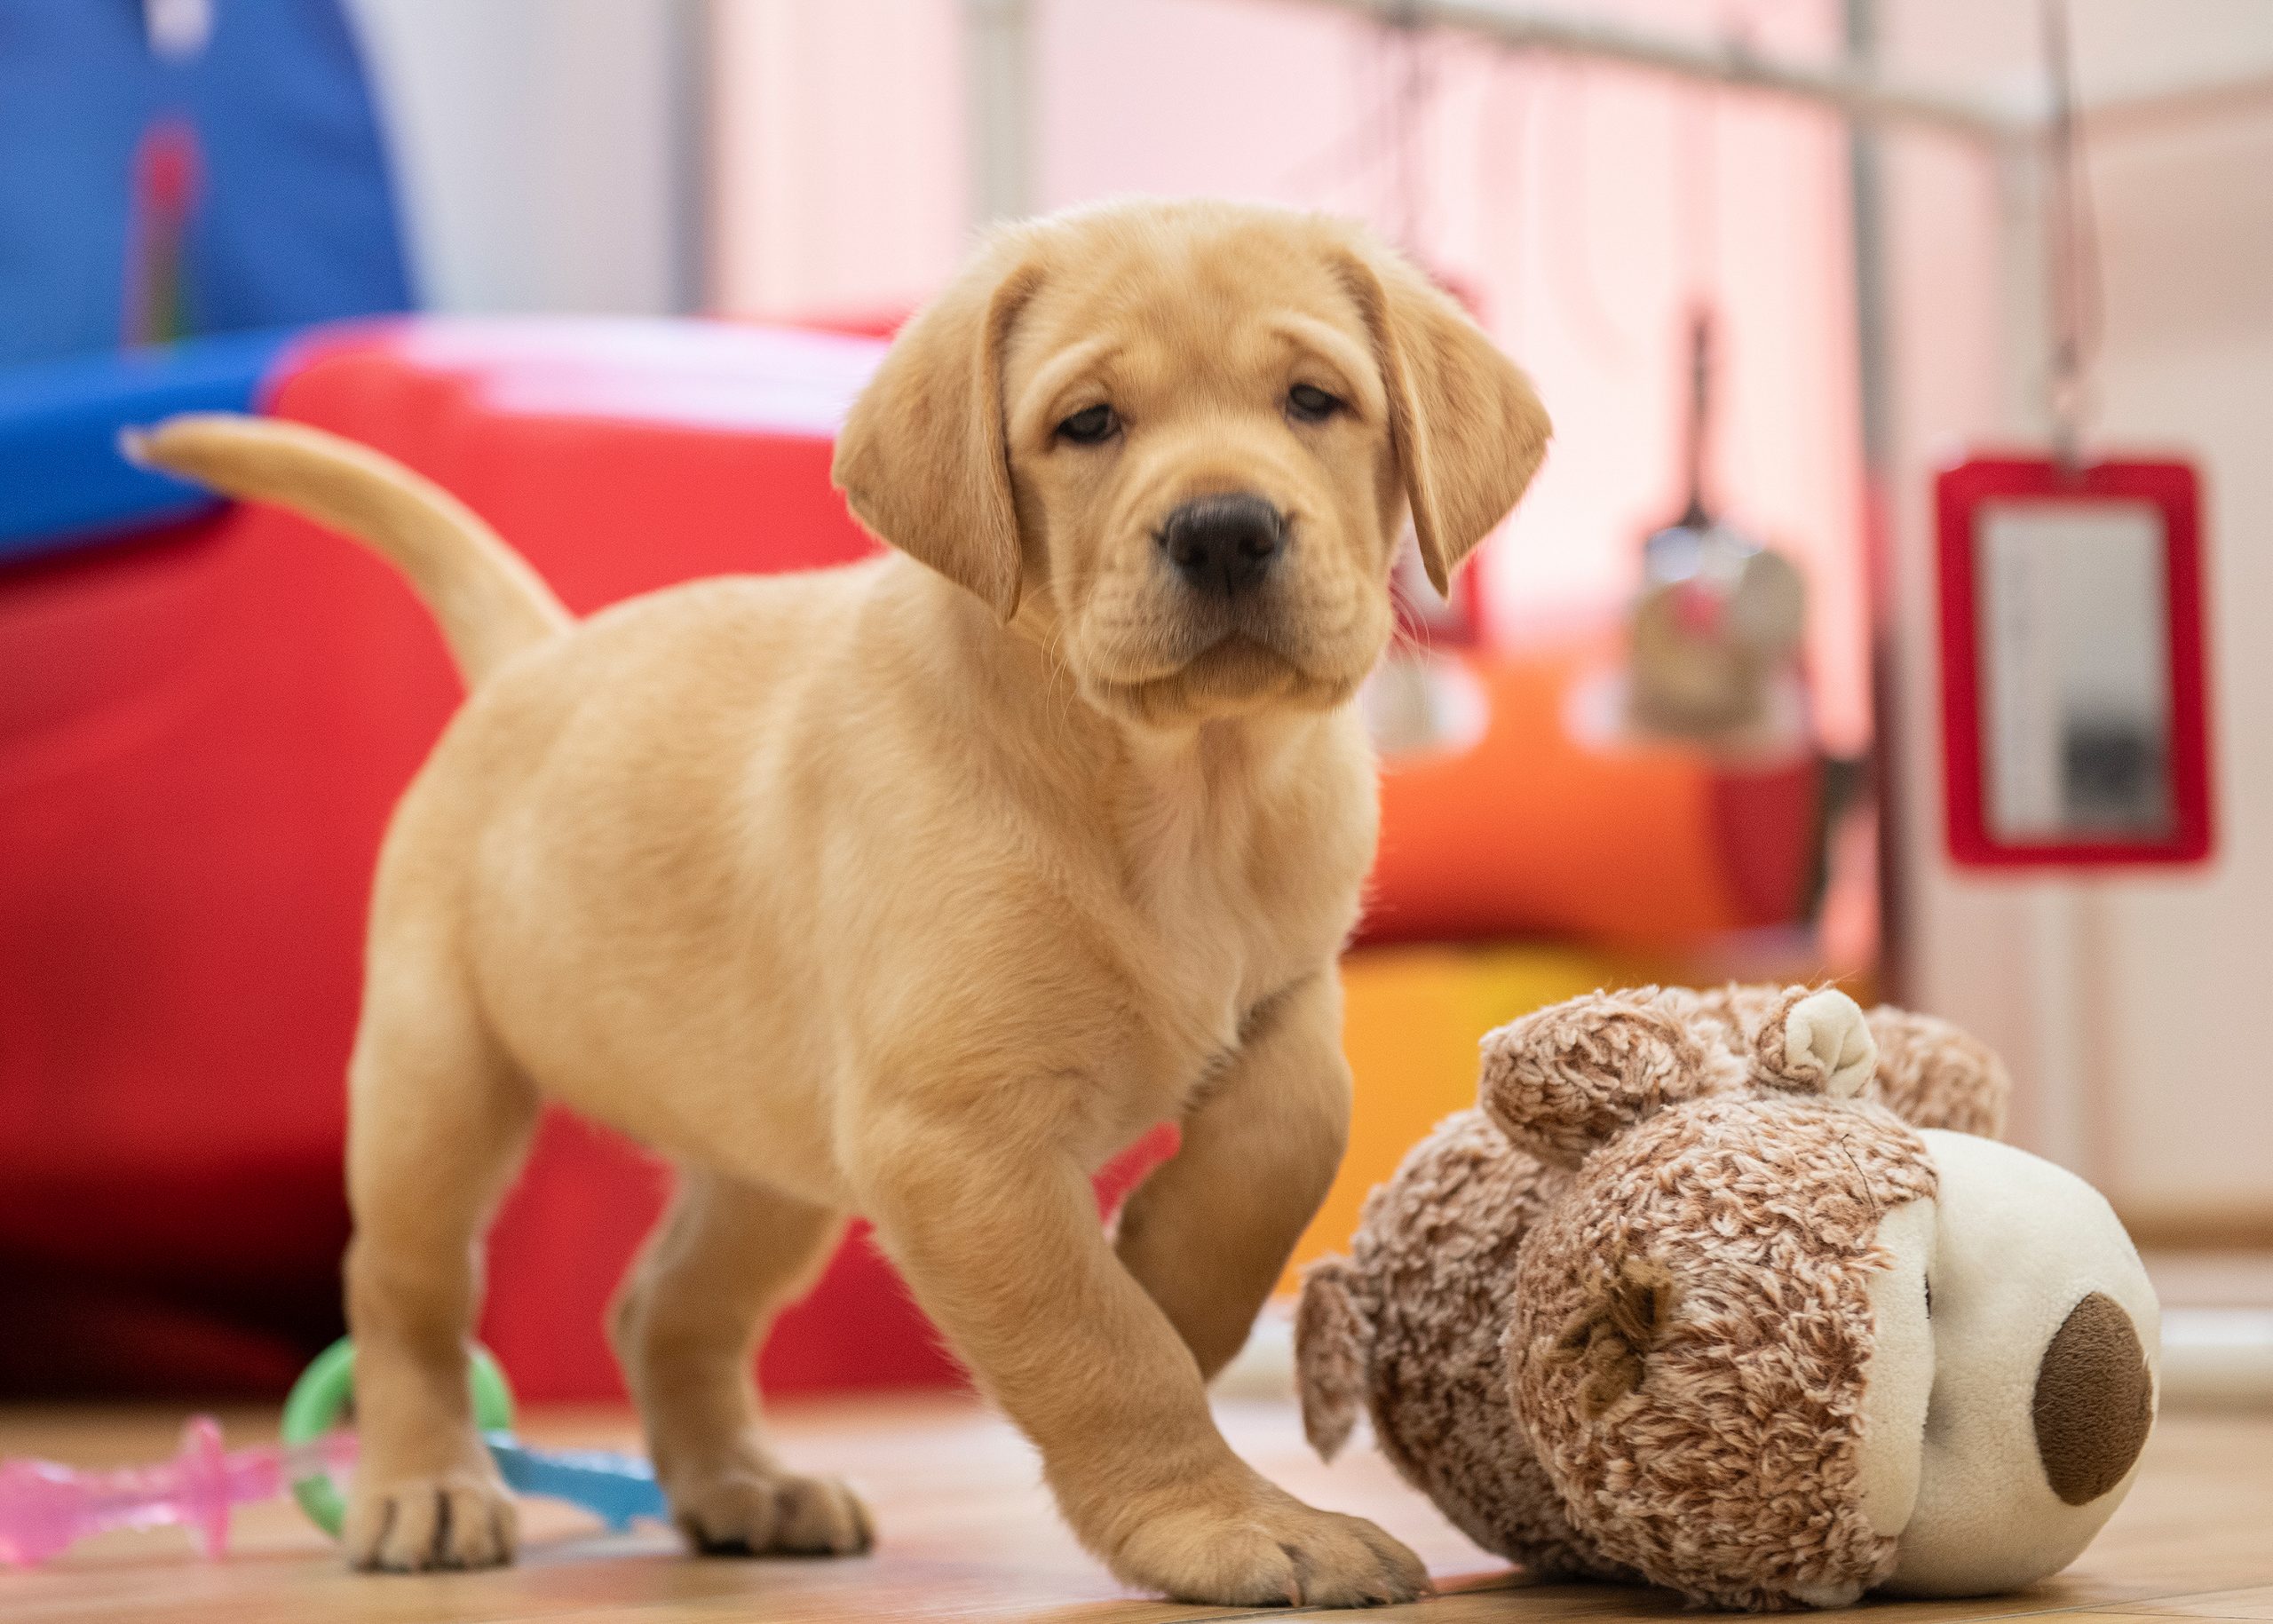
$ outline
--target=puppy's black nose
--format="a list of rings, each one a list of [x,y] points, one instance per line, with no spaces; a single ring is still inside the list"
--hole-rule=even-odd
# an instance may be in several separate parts
[[[1251,589],[1264,579],[1285,544],[1285,523],[1276,506],[1259,495],[1241,493],[1205,496],[1185,503],[1172,511],[1155,538],[1183,579],[1197,590],[1226,598]]]

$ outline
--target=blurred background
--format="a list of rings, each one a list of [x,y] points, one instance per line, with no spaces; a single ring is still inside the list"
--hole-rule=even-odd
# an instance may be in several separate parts
[[[2273,1066],[2245,1022],[2273,967],[2273,646],[2253,630],[2273,596],[2273,11],[2253,0],[0,0],[0,1397],[277,1391],[338,1327],[340,1097],[370,863],[385,813],[456,698],[437,638],[404,590],[354,550],[278,515],[226,511],[116,462],[115,429],[190,405],[269,410],[357,434],[444,480],[524,548],[578,610],[693,574],[835,562],[867,547],[826,484],[828,434],[888,336],[989,222],[1130,193],[1230,194],[1359,216],[1417,258],[1532,373],[1557,424],[1546,471],[1447,605],[1412,584],[1406,639],[1364,701],[1384,754],[1384,840],[1372,912],[1346,965],[1359,1115],[1350,1161],[1303,1255],[1339,1248],[1363,1193],[1437,1118],[1472,1099],[1476,1038],[1532,1006],[1611,983],[1826,977],[1956,1019],[2005,1053],[2020,1085],[2014,1137],[2098,1182],[2152,1255],[2174,1316],[2174,1381],[2273,1396]],[[2154,510],[2144,594],[2109,575],[2097,610],[2142,638],[2154,675],[2144,743],[2063,757],[2071,787],[2128,772],[2181,822],[1952,844],[1967,786],[2000,772],[2001,632],[1952,620],[1942,471],[1985,453],[2045,457],[2182,463],[2198,495],[2199,574],[2159,570],[2184,523]],[[598,1307],[659,1199],[658,1170],[602,1136],[555,1121],[500,1224],[485,1335],[532,1398],[612,1396]],[[859,1237],[765,1356],[776,1390],[952,1382],[955,1373]]]

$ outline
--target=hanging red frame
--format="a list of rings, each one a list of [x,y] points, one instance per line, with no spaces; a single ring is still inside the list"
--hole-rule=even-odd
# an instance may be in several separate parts
[[[2192,864],[2206,860],[2214,850],[2199,486],[2196,467],[2181,460],[2109,460],[2066,470],[2047,458],[1988,455],[1947,469],[1936,479],[1936,500],[1945,824],[1950,855],[1961,866],[1988,867],[2092,867]],[[2169,669],[2172,828],[2152,839],[2020,843],[2000,839],[1988,826],[1984,810],[1976,519],[1989,502],[2107,500],[2147,504],[2159,511],[2163,522]]]

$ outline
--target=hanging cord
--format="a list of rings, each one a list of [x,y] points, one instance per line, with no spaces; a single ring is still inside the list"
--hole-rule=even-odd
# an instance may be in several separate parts
[[[1711,527],[1714,519],[1705,491],[1712,421],[1715,290],[1718,283],[1719,225],[1717,99],[1710,86],[1695,88],[1688,99],[1688,117],[1675,120],[1679,145],[1674,169],[1680,194],[1681,251],[1686,265],[1690,384],[1684,451],[1686,498],[1680,525],[1697,531]]]
[[[1707,459],[1713,401],[1714,327],[1709,307],[1701,302],[1692,307],[1690,332],[1690,386],[1684,443],[1685,506],[1677,522],[1683,528],[1701,531],[1713,527],[1714,517],[1705,495],[1705,465]]]
[[[2045,219],[2050,336],[2047,399],[2055,463],[2064,473],[2073,474],[2080,465],[2085,429],[2096,404],[2094,376],[2100,345],[2103,317],[2096,220],[2091,199],[2087,160],[2077,110],[2078,99],[2068,0],[2042,0],[2045,61],[2052,103],[2046,156],[2047,173]]]

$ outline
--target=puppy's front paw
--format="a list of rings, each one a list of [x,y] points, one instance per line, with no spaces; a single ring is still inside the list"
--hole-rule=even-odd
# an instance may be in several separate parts
[[[837,1480],[788,1474],[748,1464],[739,1464],[673,1484],[669,1496],[676,1522],[694,1550],[713,1555],[851,1555],[867,1551],[873,1544],[873,1526],[867,1509],[851,1491]]]
[[[358,1481],[347,1512],[344,1541],[351,1565],[359,1569],[403,1573],[487,1568],[511,1562],[517,1541],[516,1509],[508,1491],[493,1477],[468,1469],[381,1484]]]
[[[1223,1605],[1362,1606],[1414,1600],[1432,1589],[1420,1558],[1367,1520],[1314,1509],[1259,1479],[1232,1493],[1195,1495],[1137,1518],[1111,1561],[1122,1577],[1180,1601]]]

